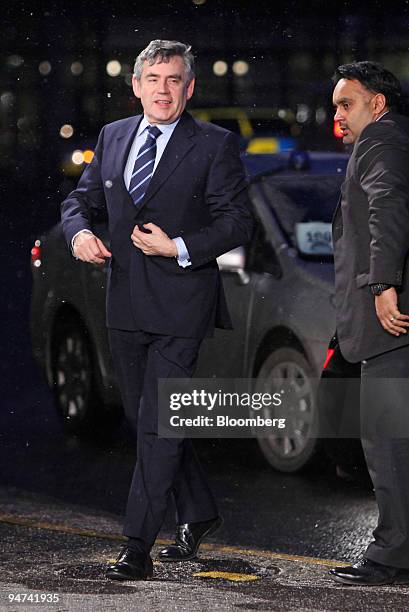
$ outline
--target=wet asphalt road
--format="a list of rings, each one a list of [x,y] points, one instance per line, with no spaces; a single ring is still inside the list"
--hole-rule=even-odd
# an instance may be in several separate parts
[[[30,495],[12,489],[0,488],[0,536],[2,544],[0,591],[0,610],[6,612],[36,609],[75,612],[103,610],[128,611],[180,611],[237,610],[308,611],[402,611],[409,607],[409,586],[368,588],[342,586],[333,582],[326,574],[334,562],[305,557],[296,558],[279,552],[222,545],[223,533],[202,546],[199,559],[183,563],[161,563],[156,560],[157,551],[168,541],[160,538],[153,550],[154,578],[143,582],[115,582],[107,580],[104,575],[107,564],[115,559],[121,540],[118,535],[121,521],[116,514],[93,510],[79,504],[72,505],[34,494]],[[23,597],[34,599],[49,596],[55,603],[22,605]]]

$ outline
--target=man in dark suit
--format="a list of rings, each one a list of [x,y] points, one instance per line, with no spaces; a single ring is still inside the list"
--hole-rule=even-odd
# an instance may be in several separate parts
[[[337,333],[342,354],[350,362],[361,362],[361,430],[362,442],[379,509],[379,518],[373,541],[366,550],[364,557],[352,566],[334,568],[330,573],[336,580],[350,584],[368,585],[409,582],[409,442],[407,430],[409,362],[409,261],[409,119],[397,113],[402,97],[401,86],[395,76],[379,64],[372,62],[359,62],[341,66],[336,70],[333,102],[336,109],[335,120],[339,122],[345,144],[354,144],[339,202],[333,221],[333,234],[336,282]]]
[[[144,579],[152,575],[151,549],[164,519],[170,495],[174,495],[178,522],[176,542],[159,553],[162,560],[186,560],[195,556],[202,539],[216,530],[221,523],[215,502],[190,442],[186,439],[164,439],[158,437],[158,378],[192,377],[202,339],[212,334],[215,327],[232,328],[215,257],[248,241],[252,230],[245,179],[236,137],[231,133],[214,125],[194,120],[185,110],[187,100],[192,96],[195,83],[193,57],[188,46],[178,42],[155,40],[136,58],[132,89],[142,103],[144,114],[127,118],[104,126],[98,140],[93,161],[85,170],[77,187],[62,204],[63,232],[76,258],[99,265],[109,258],[107,298],[107,323],[113,360],[117,373],[126,416],[137,431],[137,462],[129,494],[123,534],[129,539],[116,561],[108,570],[107,577],[119,580]],[[107,211],[110,236],[110,251],[92,231],[93,212],[97,210]]]

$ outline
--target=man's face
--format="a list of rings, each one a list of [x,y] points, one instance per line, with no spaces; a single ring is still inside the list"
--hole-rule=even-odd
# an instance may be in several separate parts
[[[173,56],[167,61],[158,61],[152,65],[145,61],[143,67],[140,81],[134,75],[132,81],[134,94],[140,99],[147,119],[152,124],[161,123],[168,124],[177,120],[184,110],[187,102],[192,96],[194,89],[194,78],[188,85],[185,65],[183,59],[179,56]]]
[[[339,122],[339,125],[343,133],[343,140],[344,144],[350,144],[355,142],[359,137],[364,128],[378,117],[384,109],[384,98],[382,94],[375,94],[367,90],[358,80],[340,79],[336,85],[333,94],[333,104],[336,110],[334,120]]]

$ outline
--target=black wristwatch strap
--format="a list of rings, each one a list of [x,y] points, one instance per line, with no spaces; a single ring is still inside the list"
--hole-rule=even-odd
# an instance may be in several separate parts
[[[379,296],[384,291],[390,288],[393,285],[388,284],[378,283],[379,284],[374,284],[370,285],[370,287],[371,291],[374,296]]]

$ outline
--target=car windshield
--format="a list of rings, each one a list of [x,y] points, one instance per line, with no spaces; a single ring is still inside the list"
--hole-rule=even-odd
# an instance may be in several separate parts
[[[306,257],[327,256],[332,257],[331,221],[339,196],[343,177],[338,175],[326,176],[311,175],[295,176],[282,176],[272,175],[263,177],[263,182],[268,201],[283,232],[292,246],[296,248],[301,255]]]

